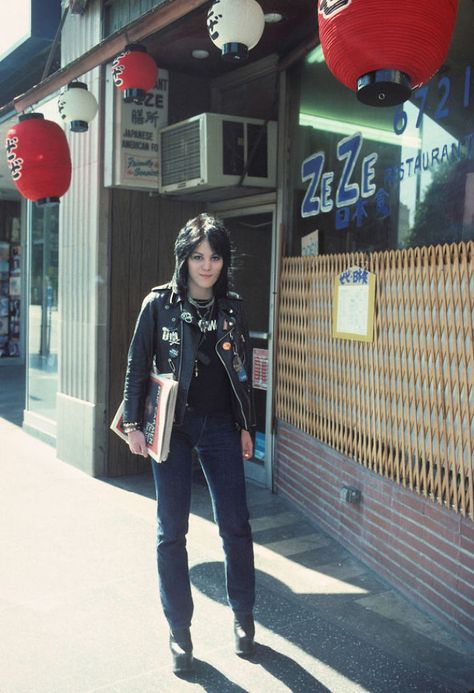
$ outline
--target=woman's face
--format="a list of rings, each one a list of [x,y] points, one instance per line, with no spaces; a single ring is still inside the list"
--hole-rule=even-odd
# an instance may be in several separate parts
[[[223,267],[223,258],[214,251],[207,240],[204,240],[196,247],[187,260],[188,266],[188,291],[192,298],[203,299],[213,296],[213,288],[219,277]]]

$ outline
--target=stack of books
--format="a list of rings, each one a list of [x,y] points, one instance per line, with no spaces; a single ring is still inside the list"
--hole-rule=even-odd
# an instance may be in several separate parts
[[[142,430],[145,436],[146,444],[149,456],[158,463],[164,461],[168,458],[171,433],[173,424],[178,386],[178,382],[174,380],[172,374],[158,374],[153,371],[150,376],[144,410]],[[114,417],[110,427],[117,435],[128,443],[128,438],[123,428],[123,412],[124,402],[122,401]]]

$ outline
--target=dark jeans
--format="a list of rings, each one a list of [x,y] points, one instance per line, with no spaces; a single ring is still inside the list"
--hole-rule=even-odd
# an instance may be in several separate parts
[[[164,612],[171,629],[190,627],[193,609],[188,567],[186,540],[191,500],[192,476],[192,449],[196,448],[210,491],[215,519],[224,547],[227,596],[229,603],[234,612],[247,614],[252,612],[255,599],[255,576],[252,539],[247,505],[240,436],[230,415],[199,416],[187,410],[183,424],[173,428],[169,458],[161,464],[151,461],[156,488],[158,525],[157,532],[157,560],[160,583],[160,595]]]

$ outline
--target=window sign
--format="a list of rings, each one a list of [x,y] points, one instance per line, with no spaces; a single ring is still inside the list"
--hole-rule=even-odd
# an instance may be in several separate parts
[[[252,367],[253,383],[253,389],[268,390],[268,349],[254,348],[253,351],[253,363]]]
[[[125,103],[121,92],[115,87],[109,65],[108,67],[106,109],[106,132],[104,174],[104,185],[110,187],[122,187],[154,191],[158,191],[159,169],[159,130],[168,124],[168,71],[160,68],[156,90],[147,93],[142,104]]]
[[[419,140],[415,145],[409,141],[402,142],[401,153],[395,166],[387,166],[380,172],[380,165],[377,172],[380,185],[376,185],[376,168],[379,157],[377,151],[369,152],[366,156],[361,156],[363,137],[359,131],[336,142],[336,158],[341,164],[339,171],[325,170],[326,155],[324,151],[317,152],[304,159],[301,168],[301,179],[308,184],[301,205],[301,214],[303,218],[316,216],[334,211],[334,228],[339,231],[348,228],[352,222],[358,229],[368,223],[370,212],[375,220],[391,216],[391,190],[399,187],[401,200],[407,197],[406,190],[410,188],[410,178],[415,180],[420,193],[426,192],[444,167],[463,161],[474,159],[474,130],[458,140],[445,131],[426,115],[423,141]],[[405,114],[416,110],[412,104],[407,104]],[[308,117],[302,117],[303,122],[308,121]]]
[[[318,229],[301,238],[301,256],[314,256],[318,255],[319,250],[318,233]]]
[[[373,342],[373,324],[375,293],[375,275],[367,270],[359,267],[352,267],[340,273],[335,279],[333,303],[333,336],[339,338]]]

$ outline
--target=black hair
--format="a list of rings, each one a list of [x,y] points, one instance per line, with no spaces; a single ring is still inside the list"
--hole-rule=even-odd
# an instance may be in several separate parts
[[[222,221],[206,213],[202,213],[186,222],[176,238],[175,245],[175,268],[172,282],[174,291],[182,297],[186,295],[188,276],[188,265],[187,261],[197,246],[204,241],[208,242],[214,252],[223,258],[223,266],[219,277],[213,288],[214,294],[217,298],[225,296],[229,288],[231,275],[232,249],[229,234]]]

